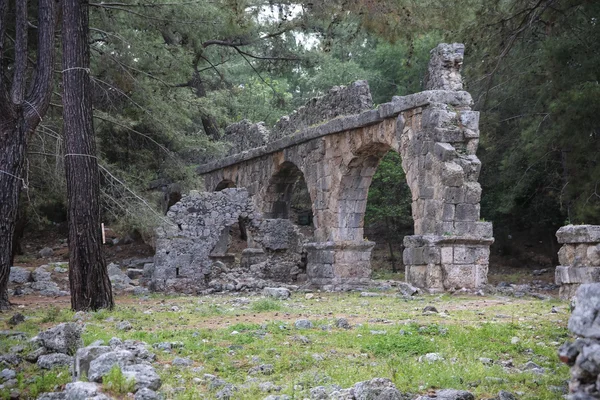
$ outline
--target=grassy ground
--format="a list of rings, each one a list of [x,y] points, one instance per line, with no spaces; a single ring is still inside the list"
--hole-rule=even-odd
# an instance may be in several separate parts
[[[239,387],[235,399],[262,399],[268,395],[258,389],[259,382],[270,381],[282,387],[281,392],[299,400],[309,396],[308,389],[321,385],[335,384],[345,388],[357,382],[375,377],[389,377],[401,391],[424,393],[433,388],[450,388],[471,390],[480,399],[492,397],[501,389],[519,393],[519,399],[555,399],[561,397],[552,386],[564,386],[569,369],[557,360],[557,349],[567,338],[568,306],[558,301],[526,298],[423,296],[408,300],[398,297],[392,292],[382,292],[383,297],[360,297],[360,293],[316,293],[309,299],[302,293],[294,293],[290,300],[270,300],[257,295],[240,296],[172,297],[153,295],[146,298],[118,297],[116,310],[90,313],[84,334],[85,345],[99,339],[107,341],[114,336],[145,341],[150,345],[161,342],[180,342],[180,346],[168,353],[157,350],[157,370],[163,379],[162,392],[172,399],[215,398],[216,391],[200,380],[205,372],[213,374]],[[14,310],[26,315],[27,320],[14,329],[34,335],[44,328],[74,319],[67,299],[45,302],[40,297],[14,301],[24,303]],[[69,381],[70,375],[67,370],[42,373],[33,365],[19,371],[19,385],[24,394],[33,396],[43,391],[50,391]],[[259,364],[273,364],[271,375],[249,375],[248,371]],[[519,370],[529,360],[546,369],[542,375]],[[419,362],[419,357],[432,352],[439,353],[445,360],[432,363]],[[178,367],[170,364],[175,357],[188,357],[194,361],[193,367]],[[313,329],[296,330],[293,323],[300,318],[312,320]],[[335,327],[335,319],[346,317],[354,328],[347,330]],[[20,342],[11,339],[0,342],[0,355]],[[125,332],[116,330],[117,322],[129,320],[135,328]],[[13,313],[0,314],[0,329],[9,329],[7,322]],[[423,315],[422,310],[427,305],[436,306],[440,314]],[[504,368],[509,359],[515,368]],[[479,358],[494,360],[488,365]]]

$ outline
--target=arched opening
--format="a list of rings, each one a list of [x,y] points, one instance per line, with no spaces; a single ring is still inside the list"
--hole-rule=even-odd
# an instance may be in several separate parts
[[[414,235],[414,221],[412,215],[412,197],[402,165],[402,160],[399,154],[392,150],[387,153],[381,160],[372,179],[368,192],[368,196],[365,213],[364,230],[365,237],[376,243],[371,254],[371,266],[374,277],[387,277],[390,272],[397,275],[391,275],[395,279],[403,279],[404,268],[402,254],[404,249],[403,242],[404,236]]]
[[[236,186],[234,182],[226,179],[222,181],[215,187],[214,191],[221,191],[227,188],[235,188]]]
[[[269,185],[265,194],[265,217],[272,219],[289,219],[301,227],[311,227],[310,237],[312,235],[313,220],[312,205],[312,200],[305,180],[303,174],[297,166],[290,162],[284,162],[270,180]],[[300,229],[306,232],[307,228]]]
[[[248,247],[247,240],[248,239],[247,235],[246,220],[240,217],[237,224],[234,224],[223,228],[217,243],[211,252],[210,257],[211,259],[220,261],[230,266],[240,263],[242,251]],[[222,181],[215,187],[215,191],[221,191],[230,188],[237,188],[234,182],[226,179]]]

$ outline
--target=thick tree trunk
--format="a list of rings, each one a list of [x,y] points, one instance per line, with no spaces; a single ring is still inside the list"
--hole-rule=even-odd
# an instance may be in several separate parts
[[[63,0],[63,113],[65,141],[65,165],[67,185],[70,265],[69,272],[71,295],[71,305],[73,310],[94,310],[113,307],[112,289],[102,251],[99,199],[99,175],[92,119],[91,86],[89,70],[88,20],[89,6],[87,0]]]
[[[16,220],[20,193],[23,183],[21,178],[26,150],[26,132],[23,117],[2,122],[0,126],[0,160],[0,309],[6,309],[10,307],[8,296],[8,280],[12,261],[13,245],[13,236]]]
[[[54,59],[54,38],[58,0],[38,0],[38,22],[37,30],[38,34],[35,73],[31,74],[28,68],[28,21],[27,17],[28,1],[20,0],[15,3],[14,13],[15,21],[15,31],[11,46],[15,55],[12,64],[0,62],[0,309],[9,307],[7,288],[13,252],[13,238],[18,209],[19,196],[24,183],[22,175],[28,137],[35,129],[48,108],[52,91],[52,71]],[[8,41],[7,35],[9,0],[0,0],[0,61],[5,58],[4,50]],[[33,76],[28,86],[27,76]],[[5,65],[10,65],[10,70],[4,70]]]

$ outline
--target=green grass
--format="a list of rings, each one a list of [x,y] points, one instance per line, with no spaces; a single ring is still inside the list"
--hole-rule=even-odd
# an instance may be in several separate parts
[[[363,298],[357,293],[316,293],[310,300],[298,292],[285,302],[248,294],[249,302],[239,302],[235,296],[173,297],[128,298],[127,302],[118,301],[116,310],[91,313],[84,332],[84,343],[88,344],[98,339],[107,341],[114,336],[147,342],[149,346],[162,342],[181,342],[181,346],[169,352],[157,351],[157,370],[163,380],[162,391],[168,399],[215,398],[219,389],[211,390],[206,382],[197,382],[206,373],[213,374],[239,387],[234,398],[261,399],[269,395],[258,390],[258,383],[268,380],[282,387],[281,393],[300,398],[310,397],[309,388],[332,383],[347,388],[357,382],[377,377],[389,378],[404,392],[423,393],[432,388],[450,388],[471,390],[478,399],[494,397],[501,390],[524,393],[518,398],[548,400],[558,398],[548,387],[562,385],[569,376],[568,368],[557,360],[557,347],[567,339],[568,308],[566,303],[526,298],[430,296],[405,299],[392,292],[384,292],[382,297]],[[65,372],[41,374],[34,365],[29,365],[19,372],[25,398],[35,398],[34,394],[68,382],[69,374]],[[58,312],[50,308],[18,310],[29,318],[16,328],[32,336],[38,333],[42,323],[48,326],[73,319],[66,303]],[[531,360],[547,370],[541,377],[515,368],[507,371],[499,363],[510,359],[517,368]],[[260,364],[273,364],[272,375],[252,375],[258,382],[247,381],[249,369]],[[201,372],[169,365],[177,356],[192,358],[195,367],[203,367]],[[432,352],[439,353],[445,360],[436,363],[419,362],[419,357]],[[310,319],[314,325],[313,329],[299,330],[294,327],[294,321],[301,318]],[[337,317],[348,318],[354,328],[347,330],[334,327]],[[123,320],[129,320],[135,329],[126,332],[116,331],[116,325]],[[421,315],[425,305],[433,305],[444,314]],[[12,339],[0,342],[1,353],[20,341]],[[8,314],[0,314],[0,329],[7,329]],[[481,357],[491,358],[495,363],[487,367],[480,361]],[[559,307],[560,314],[550,313],[552,306]],[[510,341],[514,336],[520,339],[515,345]],[[35,384],[25,384],[34,378]]]

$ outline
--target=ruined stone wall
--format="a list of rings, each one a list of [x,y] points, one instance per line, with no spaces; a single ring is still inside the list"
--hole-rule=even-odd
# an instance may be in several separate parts
[[[590,225],[568,225],[560,228],[556,234],[559,243],[563,245],[559,251],[558,256],[560,265],[556,267],[555,274],[555,283],[560,286],[559,294],[562,299],[569,299],[575,295],[577,289],[581,284],[597,282],[600,282],[600,226]]]
[[[228,126],[225,130],[224,140],[232,145],[227,155],[232,155],[265,146],[269,143],[306,129],[314,125],[345,115],[354,115],[373,108],[373,104],[369,87],[367,81],[357,81],[348,86],[336,86],[330,89],[325,95],[313,98],[304,105],[288,116],[284,116],[278,120],[274,127],[269,128],[262,122],[255,123],[245,120]]]
[[[184,195],[180,201],[171,207],[167,214],[169,221],[157,229],[156,251],[154,261],[154,270],[152,276],[152,286],[154,290],[173,290],[185,293],[194,293],[208,284],[212,271],[212,262],[210,255],[218,244],[224,230],[233,225],[238,223],[240,217],[251,221],[255,218],[253,205],[246,189],[226,189],[219,192],[203,192],[191,191],[188,195]]]

